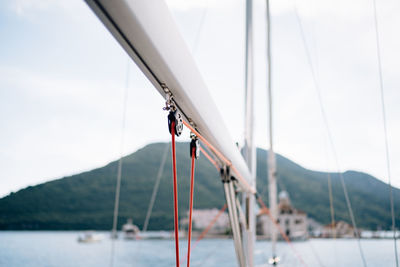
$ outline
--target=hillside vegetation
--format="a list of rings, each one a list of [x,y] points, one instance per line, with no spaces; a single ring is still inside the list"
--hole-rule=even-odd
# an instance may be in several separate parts
[[[26,188],[0,199],[0,230],[26,230],[31,229],[46,230],[93,229],[111,229],[117,169],[117,160],[101,168]],[[123,159],[119,227],[125,222],[127,218],[132,217],[136,225],[142,227],[164,148],[168,144],[162,143],[148,145]],[[328,188],[328,173],[310,171],[277,154],[279,187],[289,192],[292,203],[295,207],[306,212],[311,217],[324,224],[330,223]],[[386,184],[367,174],[348,170],[344,176],[358,225],[363,228],[374,229],[378,228],[389,229],[391,224],[388,188]],[[220,207],[225,203],[219,172],[202,155],[196,164],[195,192],[194,207],[198,209]],[[169,153],[165,166],[149,226],[149,230],[173,229],[171,157]],[[177,143],[177,152],[179,191],[179,213],[183,217],[188,207],[190,167],[189,149],[187,143]],[[344,220],[350,222],[344,197],[338,174],[331,173],[336,220]],[[257,187],[264,200],[268,199],[266,178],[267,168],[266,151],[258,148]],[[395,205],[400,205],[400,189],[394,189]],[[397,224],[400,224],[400,217],[397,217]]]

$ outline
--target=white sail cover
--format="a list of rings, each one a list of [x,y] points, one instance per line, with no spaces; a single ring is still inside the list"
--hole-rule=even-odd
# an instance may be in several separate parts
[[[204,137],[228,159],[229,159],[243,178],[250,184],[252,177],[246,164],[239,150],[230,135],[197,67],[195,62],[172,17],[166,3],[162,0],[85,0],[104,24],[161,94],[166,97],[162,85],[167,86],[179,108],[186,118],[192,120],[200,134]],[[228,93],[225,101],[229,101]]]

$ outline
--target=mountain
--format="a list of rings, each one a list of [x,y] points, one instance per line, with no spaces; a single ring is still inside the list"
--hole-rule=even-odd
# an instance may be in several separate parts
[[[112,225],[112,218],[118,161],[114,161],[101,168],[26,188],[0,199],[0,230],[31,230],[110,229]],[[128,217],[132,217],[136,225],[142,227],[160,163],[163,151],[168,144],[156,143],[148,145],[123,159],[119,220],[119,230]],[[295,207],[306,212],[309,216],[326,225],[330,220],[328,188],[328,173],[308,170],[282,156],[277,155],[278,183],[279,190],[283,189],[289,192],[292,203]],[[386,184],[367,174],[353,171],[343,173],[358,226],[362,228],[375,229],[379,227],[389,230],[391,223],[388,188]],[[219,172],[202,155],[196,164],[194,207],[198,209],[220,207],[225,203]],[[149,226],[149,230],[173,229],[171,157],[169,152]],[[190,176],[190,168],[189,147],[187,143],[177,143],[177,160],[179,191],[179,213],[183,217],[188,207]],[[350,221],[338,173],[331,173],[336,220]],[[263,199],[267,201],[267,168],[266,163],[267,151],[258,148],[257,187]],[[400,190],[394,188],[395,205],[400,205]],[[400,223],[400,215],[396,221]]]

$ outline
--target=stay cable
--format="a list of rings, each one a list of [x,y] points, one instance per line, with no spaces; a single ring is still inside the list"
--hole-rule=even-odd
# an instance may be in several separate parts
[[[386,114],[384,95],[383,76],[381,59],[380,46],[379,30],[378,25],[377,15],[376,0],[373,0],[374,19],[376,43],[376,48],[378,65],[379,79],[380,90],[381,102],[382,114],[383,126],[385,145],[386,167],[387,167],[388,183],[389,189],[390,205],[392,224],[394,247],[396,267],[399,266],[397,250],[397,243],[396,228],[394,207],[393,194],[391,179],[391,171],[389,151]]]

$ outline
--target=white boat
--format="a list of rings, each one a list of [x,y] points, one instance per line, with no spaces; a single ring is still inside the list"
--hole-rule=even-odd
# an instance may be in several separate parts
[[[83,243],[92,243],[101,242],[103,238],[103,235],[101,234],[96,233],[93,231],[86,231],[78,236],[78,242]]]
[[[139,237],[140,230],[139,230],[138,226],[137,226],[133,224],[133,220],[130,218],[129,217],[126,224],[124,224],[122,229],[124,233],[124,238],[127,239],[138,239]]]

